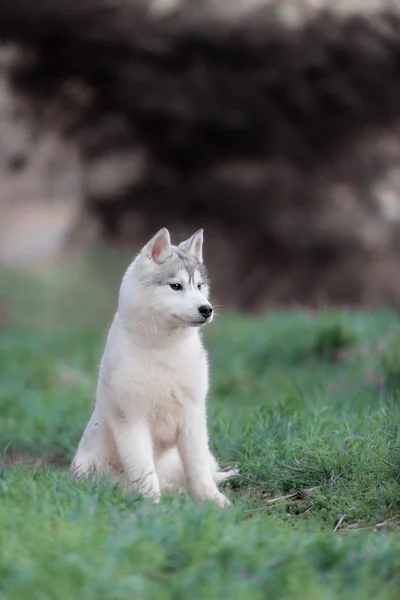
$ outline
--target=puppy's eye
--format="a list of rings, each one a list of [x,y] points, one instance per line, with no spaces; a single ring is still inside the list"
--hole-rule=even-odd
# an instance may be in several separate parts
[[[197,285],[199,291],[200,290],[201,290],[203,285],[204,284],[200,283]]]
[[[171,289],[175,290],[173,291],[178,291],[183,289],[182,285],[177,283],[172,283],[174,284],[170,284]]]

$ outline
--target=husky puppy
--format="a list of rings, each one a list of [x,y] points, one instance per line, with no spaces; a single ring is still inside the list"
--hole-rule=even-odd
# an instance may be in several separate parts
[[[100,367],[94,410],[84,432],[71,466],[73,476],[77,481],[94,473],[106,474],[126,482],[128,488],[158,501],[161,493],[172,488],[188,489],[197,500],[213,500],[221,506],[230,504],[225,495],[219,491],[218,484],[236,474],[237,470],[221,471],[215,458],[210,451],[207,425],[206,400],[209,384],[207,355],[198,332],[202,326],[213,321],[213,308],[209,301],[209,284],[202,254],[203,229],[176,247],[171,244],[169,232],[163,227],[145,246],[126,271],[120,287],[118,309],[110,329]]]

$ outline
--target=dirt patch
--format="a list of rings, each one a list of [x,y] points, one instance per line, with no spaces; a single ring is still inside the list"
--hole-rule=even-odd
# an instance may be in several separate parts
[[[12,451],[8,452],[5,452],[0,459],[0,469],[18,466],[29,466],[35,468],[42,468],[50,466],[60,468],[62,468],[68,465],[64,455],[60,453],[56,453],[46,458],[35,454],[22,451]]]

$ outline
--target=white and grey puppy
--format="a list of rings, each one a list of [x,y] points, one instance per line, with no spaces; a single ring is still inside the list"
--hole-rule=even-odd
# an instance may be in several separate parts
[[[149,241],[126,271],[120,288],[118,309],[110,330],[100,367],[95,405],[71,466],[73,477],[80,479],[93,473],[106,474],[125,480],[130,488],[157,500],[161,492],[173,488],[189,489],[195,498],[202,500],[210,499],[222,506],[229,504],[228,498],[218,490],[217,484],[236,474],[237,470],[221,471],[215,458],[210,451],[207,424],[206,403],[209,381],[207,356],[199,334],[199,328],[213,319],[213,309],[208,299],[209,285],[202,254],[203,229],[177,247],[171,245],[169,232],[164,227]]]

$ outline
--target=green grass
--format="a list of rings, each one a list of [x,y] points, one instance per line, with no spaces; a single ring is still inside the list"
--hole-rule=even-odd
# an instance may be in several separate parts
[[[108,296],[99,300],[97,312],[88,309],[99,294],[98,282],[91,294],[84,285],[34,281],[7,273],[0,296],[13,310],[13,317],[0,338],[0,445],[3,455],[0,477],[0,600],[141,599],[319,599],[396,600],[400,592],[400,545],[399,524],[400,502],[400,319],[388,309],[369,314],[323,311],[315,315],[277,312],[258,319],[226,314],[205,331],[212,362],[212,387],[210,395],[210,429],[213,448],[223,464],[238,463],[242,475],[225,490],[234,505],[224,511],[210,504],[200,505],[188,498],[171,495],[157,505],[125,493],[108,483],[73,485],[65,466],[72,456],[92,406],[98,362],[112,310],[110,286],[100,277]],[[117,263],[110,279],[117,281],[121,273]],[[59,461],[54,465],[43,465],[47,459]],[[16,464],[18,453],[25,464]],[[87,266],[81,276],[87,279]],[[341,519],[338,533],[333,531]]]

